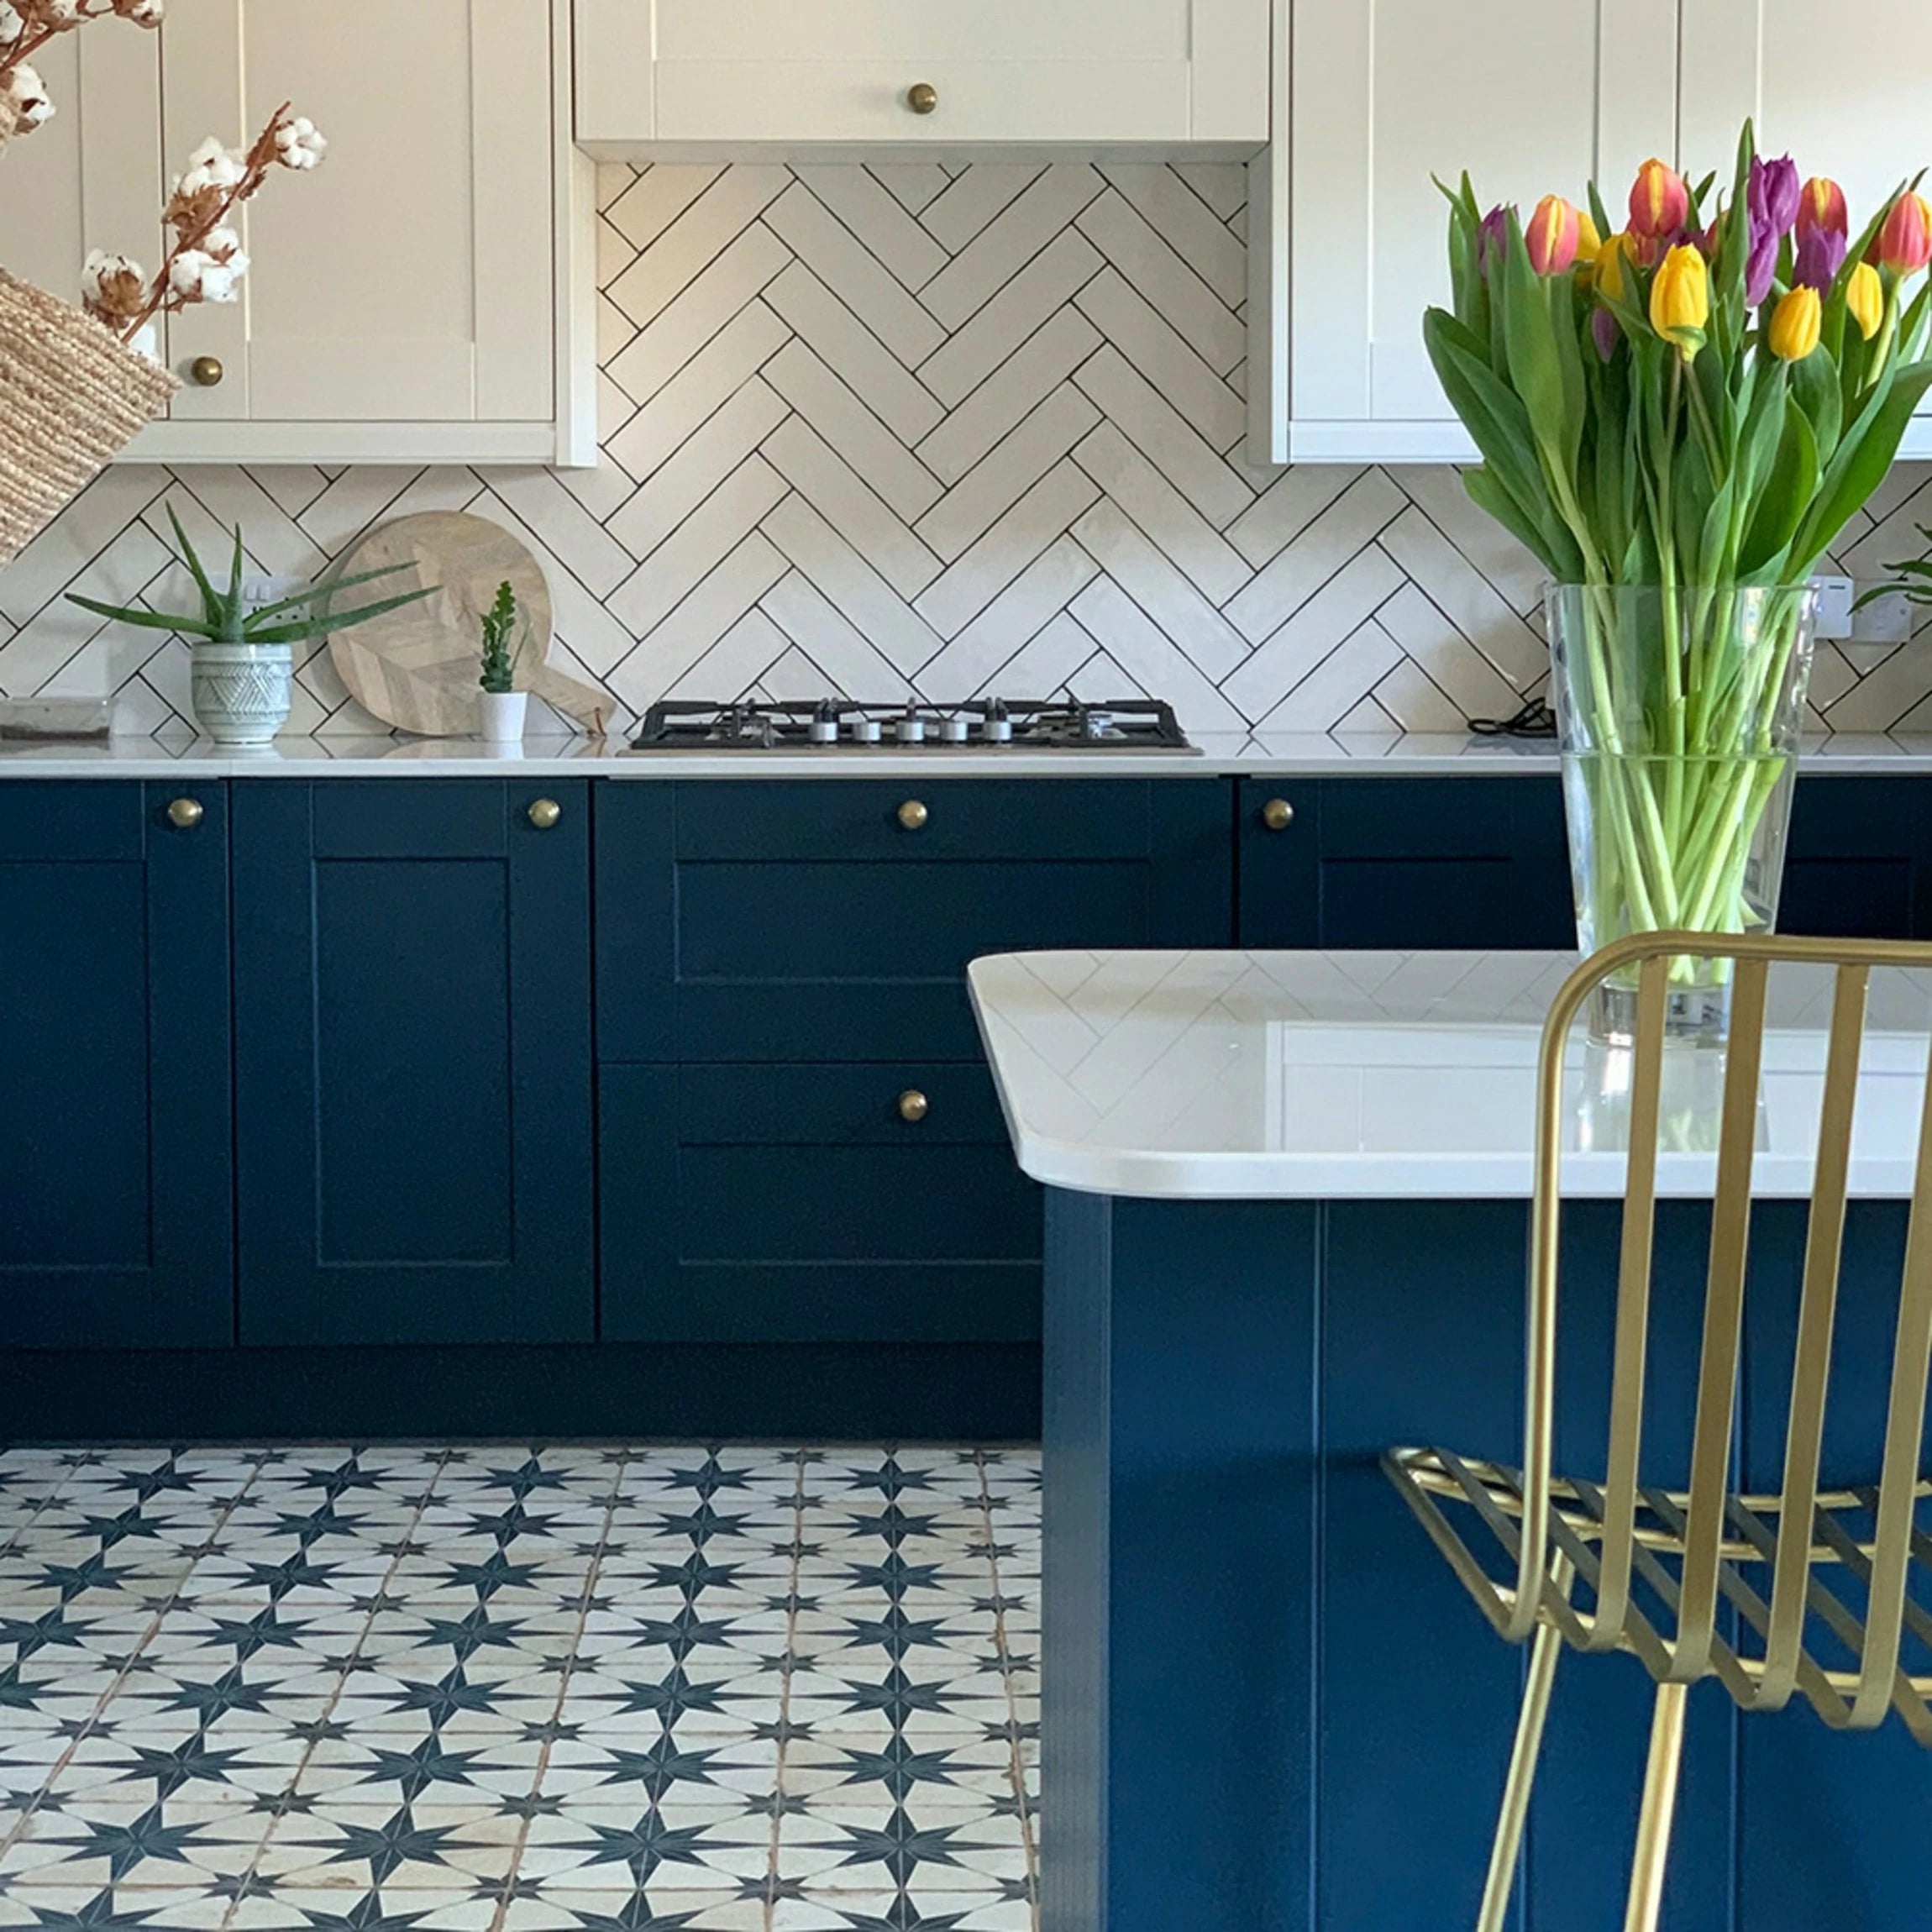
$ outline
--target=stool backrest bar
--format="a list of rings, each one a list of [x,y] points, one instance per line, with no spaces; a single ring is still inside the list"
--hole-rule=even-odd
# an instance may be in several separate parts
[[[1528,1312],[1525,1423],[1517,1588],[1499,1628],[1520,1642],[1545,1614],[1584,1649],[1636,1648],[1662,1681],[1690,1683],[1715,1670],[1748,1707],[1776,1709],[1800,1688],[1831,1722],[1850,1729],[1872,1726],[1912,1688],[1899,1669],[1904,1630],[1932,1644],[1932,1623],[1908,1599],[1932,1345],[1932,1074],[1923,1106],[1878,1480],[1870,1539],[1849,1534],[1834,1509],[1818,1506],[1859,1066],[1871,975],[1876,968],[1932,969],[1932,945],[1663,932],[1620,939],[1586,960],[1561,988],[1546,1021],[1540,1053]],[[1743,1337],[1757,1096],[1763,1058],[1769,969],[1782,963],[1835,969],[1780,1492],[1757,1508],[1728,1492]],[[1609,1437],[1601,1490],[1578,1484],[1552,1505],[1565,1057],[1571,1028],[1599,984],[1635,967],[1639,984],[1631,1054],[1630,1142],[1614,1335]],[[1672,1493],[1646,1481],[1640,1467],[1651,1315],[1660,1106],[1671,963],[1685,958],[1733,962],[1731,1006],[1688,1488]],[[1855,1688],[1840,1697],[1805,1648],[1805,1620],[1814,1612],[1857,1661]],[[1760,1635],[1764,1653],[1747,1664],[1718,1633],[1719,1605],[1726,1597]],[[1576,1609],[1551,1579],[1554,1556],[1567,1557],[1596,1594],[1593,1611]],[[1674,1611],[1674,1634],[1660,1634],[1632,1596],[1635,1578]],[[1817,1577],[1821,1559],[1863,1588],[1862,1617]],[[1646,1524],[1683,1550],[1681,1575],[1672,1578],[1646,1548]],[[1740,1577],[1739,1551],[1770,1570],[1769,1604]],[[1924,1699],[1911,1696],[1914,1730],[1929,1723]]]

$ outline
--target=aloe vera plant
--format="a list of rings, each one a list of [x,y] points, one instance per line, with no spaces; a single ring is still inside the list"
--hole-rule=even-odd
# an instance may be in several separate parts
[[[255,609],[246,606],[244,592],[245,560],[242,528],[234,528],[232,566],[227,587],[217,589],[171,504],[166,507],[178,546],[172,552],[193,579],[203,606],[200,616],[158,612],[146,608],[113,605],[76,593],[68,593],[68,601],[95,614],[144,628],[164,631],[211,643],[262,645],[293,644],[343,630],[434,595],[436,586],[422,587],[342,611],[334,607],[340,593],[412,567],[405,564],[317,582],[301,591]]]

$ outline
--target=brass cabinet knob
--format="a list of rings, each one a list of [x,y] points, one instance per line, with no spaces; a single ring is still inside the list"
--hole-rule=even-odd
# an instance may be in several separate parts
[[[1287,800],[1277,798],[1269,800],[1263,807],[1262,816],[1264,825],[1271,831],[1278,832],[1284,831],[1294,822],[1294,810]]]
[[[225,375],[224,366],[218,357],[205,354],[196,358],[190,363],[188,375],[195,386],[209,388],[220,385]]]
[[[190,829],[200,825],[205,815],[204,806],[198,801],[189,797],[181,797],[171,801],[166,809],[167,816],[174,826],[181,829]]]
[[[921,801],[915,799],[906,801],[898,809],[896,816],[899,825],[909,831],[917,831],[925,827],[930,818],[929,808]]]
[[[548,830],[555,827],[562,816],[562,808],[556,801],[547,798],[538,798],[528,807],[528,816],[532,825],[540,830]]]
[[[898,1097],[897,1108],[900,1118],[908,1123],[916,1124],[925,1120],[929,1111],[929,1103],[927,1095],[916,1089],[907,1089]]]
[[[939,103],[937,88],[927,81],[912,85],[906,96],[907,105],[915,114],[922,116],[932,114]]]

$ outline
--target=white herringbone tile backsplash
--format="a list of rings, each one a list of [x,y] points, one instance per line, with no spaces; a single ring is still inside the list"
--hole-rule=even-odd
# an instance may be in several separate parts
[[[608,688],[625,724],[659,696],[963,699],[974,694],[1168,696],[1191,729],[1440,730],[1513,711],[1546,675],[1536,566],[1471,505],[1446,468],[1257,470],[1244,462],[1246,175],[1236,166],[606,167],[599,177],[601,465],[593,472],[523,468],[115,467],[0,576],[0,694],[120,691],[123,729],[188,732],[188,655],[180,641],[98,622],[63,601],[66,591],[178,608],[185,591],[160,542],[171,501],[200,543],[239,520],[260,569],[312,575],[372,523],[421,508],[468,508],[516,530],[543,557],[556,606],[555,659]],[[1932,652],[1924,637],[1905,645],[1823,648],[1814,702],[1830,729],[1932,728]],[[1840,564],[1864,577],[1922,548],[1913,525],[1932,519],[1932,470],[1901,466],[1859,522]],[[295,732],[379,729],[346,694],[322,651],[301,669]]]

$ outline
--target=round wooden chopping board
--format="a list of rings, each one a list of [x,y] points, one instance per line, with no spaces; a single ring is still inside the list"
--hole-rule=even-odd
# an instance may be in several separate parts
[[[545,699],[587,730],[598,732],[614,707],[605,694],[549,666],[545,660],[552,634],[552,606],[542,568],[527,545],[499,525],[469,513],[435,512],[407,516],[380,527],[339,559],[330,575],[344,575],[400,565],[393,577],[344,592],[348,604],[378,601],[422,584],[438,586],[433,596],[329,637],[330,658],[350,694],[378,718],[403,730],[435,738],[474,733],[480,726],[479,676],[482,621],[503,580],[511,582],[530,636],[515,669],[515,685]]]

